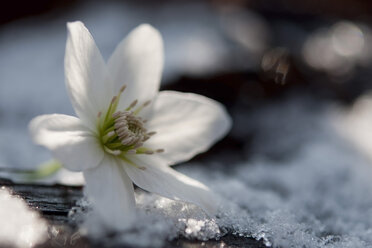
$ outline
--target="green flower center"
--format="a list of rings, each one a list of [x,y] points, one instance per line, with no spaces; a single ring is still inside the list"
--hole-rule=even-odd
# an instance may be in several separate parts
[[[98,114],[97,126],[98,130],[98,138],[105,152],[123,159],[128,163],[128,159],[124,156],[128,154],[152,154],[156,152],[160,153],[164,151],[163,149],[152,150],[144,146],[144,143],[153,136],[157,132],[148,132],[145,126],[146,120],[144,120],[138,115],[142,109],[149,105],[151,101],[147,101],[136,108],[138,101],[136,100],[129,105],[125,110],[117,111],[118,104],[121,96],[125,89],[124,85],[117,96],[114,96],[106,113],[103,117],[100,111]]]

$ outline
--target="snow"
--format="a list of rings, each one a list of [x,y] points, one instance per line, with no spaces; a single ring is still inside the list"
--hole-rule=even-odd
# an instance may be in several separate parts
[[[21,198],[13,196],[5,189],[1,188],[0,191],[0,218],[2,221],[2,225],[0,225],[0,245],[6,247],[4,246],[18,247],[22,248],[27,247],[32,247],[43,242],[47,237],[47,225],[45,221],[41,219],[38,213],[29,209],[26,203]]]
[[[344,109],[331,102],[318,102],[309,97],[296,96],[284,101],[278,101],[250,112],[242,108],[235,108],[233,115],[235,122],[232,136],[244,140],[253,139],[245,148],[245,159],[237,163],[212,158],[209,162],[184,164],[176,169],[205,183],[224,200],[217,217],[213,219],[206,216],[198,207],[180,202],[175,202],[137,190],[138,220],[129,231],[106,240],[114,244],[160,247],[164,242],[180,235],[186,238],[204,240],[219,238],[227,233],[264,240],[266,246],[281,247],[351,247],[372,247],[372,173],[370,139],[372,123],[369,112],[372,106],[370,96],[362,97],[353,109]],[[99,12],[93,7],[86,6],[80,10],[48,23],[35,20],[31,23],[20,21],[2,29],[0,39],[0,138],[0,167],[33,168],[51,157],[45,149],[33,145],[28,135],[27,124],[32,117],[46,113],[55,113],[73,114],[63,83],[63,58],[66,34],[65,21],[79,19],[83,20],[91,30],[106,59],[124,35],[133,27],[144,21],[152,22],[164,35],[167,61],[165,65],[165,81],[186,73],[196,73],[192,57],[185,56],[188,49],[202,48],[206,54],[197,66],[211,73],[220,68],[216,61],[220,61],[230,52],[222,48],[225,41],[220,34],[221,30],[213,29],[216,18],[213,14],[205,14],[203,20],[168,22],[174,18],[166,9],[154,16],[134,6],[123,8],[108,5],[101,8]],[[34,233],[27,239],[19,239],[17,246],[24,247],[40,241],[45,225],[21,200],[10,196],[5,191],[0,191],[0,215],[7,213],[2,219],[8,220],[17,227],[31,225]],[[103,233],[97,223],[82,223],[90,213],[85,200],[70,214],[71,220],[81,222],[81,233]],[[54,178],[49,179],[49,183],[82,184],[81,174],[62,171]],[[0,229],[0,242],[6,242],[20,234],[6,224],[7,230]],[[207,12],[203,6],[188,5],[182,10]],[[232,151],[226,151],[224,158],[239,156]],[[240,18],[253,18],[258,23],[260,17],[240,15]],[[15,216],[12,206],[21,210]],[[191,33],[194,39],[183,39]],[[212,33],[205,36],[205,29]],[[161,21],[162,14],[166,20]]]
[[[164,241],[180,236],[199,240],[218,239],[227,233],[263,240],[268,247],[318,247],[327,248],[372,247],[372,167],[367,157],[363,156],[358,147],[348,143],[340,133],[340,129],[334,129],[335,121],[353,114],[336,108],[334,104],[320,103],[304,98],[295,97],[283,102],[259,109],[254,113],[240,116],[240,122],[235,125],[234,134],[246,135],[239,129],[243,127],[246,133],[253,127],[256,134],[253,142],[255,149],[249,160],[236,164],[229,164],[213,161],[209,164],[191,163],[180,166],[178,170],[205,183],[224,200],[216,218],[210,218],[197,207],[192,205],[173,201],[138,190],[136,194],[137,203],[139,207],[137,220],[131,229],[106,242],[130,244],[144,247],[148,246],[161,247]],[[250,121],[250,128],[246,125],[245,121]],[[278,157],[279,152],[287,155]],[[85,228],[92,227],[92,221]],[[329,106],[324,109],[319,106]],[[275,139],[275,145],[270,144]]]

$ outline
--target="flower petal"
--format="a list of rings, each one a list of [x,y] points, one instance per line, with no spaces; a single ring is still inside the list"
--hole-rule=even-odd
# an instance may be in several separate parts
[[[91,131],[87,127],[83,125],[80,119],[72,116],[57,114],[51,115],[42,115],[35,118],[29,123],[29,128],[33,141],[38,144],[46,147],[52,151],[53,155],[57,160],[61,161],[66,168],[73,171],[80,171],[97,166],[103,160],[104,153],[98,141]]]
[[[66,85],[71,101],[76,113],[90,128],[94,129],[98,112],[106,110],[113,96],[113,92],[111,86],[108,82],[106,65],[91,35],[82,22],[76,21],[78,22],[67,23],[68,35],[66,46],[65,61],[65,71]]]
[[[124,163],[124,169],[133,182],[138,186],[146,190],[171,199],[189,202],[199,206],[212,216],[217,212],[218,204],[216,195],[209,190],[205,185],[178,172],[169,167],[162,164],[161,160],[155,158],[157,156],[141,155],[133,155],[128,157],[136,166],[130,164]],[[138,167],[144,167],[142,169]]]
[[[145,145],[155,149],[160,148],[166,149],[164,153],[159,154],[167,164],[173,164],[187,160],[199,153],[205,151],[229,131],[231,126],[231,120],[224,107],[219,103],[213,100],[197,94],[168,91],[161,91],[157,97],[153,106],[152,116],[149,121],[148,126],[148,130],[157,132]]]
[[[131,223],[135,216],[135,202],[133,184],[123,169],[119,166],[114,158],[106,155],[105,158],[100,165],[95,168],[86,170],[83,172],[86,183],[85,192],[92,202],[93,204],[93,211],[97,214],[100,221],[108,228],[114,228],[114,230],[125,230]]]
[[[108,62],[108,69],[114,83],[114,91],[118,92],[122,85],[126,84],[127,87],[119,104],[119,109],[124,109],[137,98],[140,104],[148,100],[152,100],[158,91],[160,83],[163,64],[163,42],[160,33],[150,25],[142,24],[131,32],[117,47]]]

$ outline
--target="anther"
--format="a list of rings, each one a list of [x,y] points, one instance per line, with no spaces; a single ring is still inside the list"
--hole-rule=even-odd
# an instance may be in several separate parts
[[[128,135],[127,132],[117,132],[116,130],[116,133],[120,141],[121,141],[126,138],[127,138]]]
[[[130,149],[132,150],[128,150],[127,153],[128,154],[135,154],[136,152],[136,150],[134,149]]]
[[[117,112],[115,112],[112,116],[114,119],[120,116],[121,114],[121,112],[119,111]]]
[[[156,152],[142,147],[145,141],[150,138],[150,136],[155,134],[155,132],[148,132],[143,123],[143,119],[136,115],[137,111],[150,104],[150,100],[146,102],[133,111],[131,109],[138,105],[138,100],[133,101],[126,110],[116,111],[116,108],[120,99],[121,92],[126,88],[123,86],[119,94],[113,97],[105,118],[104,123],[105,124],[102,128],[102,141],[107,152],[114,155],[121,156],[127,154],[133,154],[137,153],[146,154],[152,154]]]
[[[121,139],[121,141],[126,138],[127,138],[129,134],[127,133],[129,132],[116,132],[119,138],[120,141]]]
[[[137,98],[136,100],[135,100],[131,103],[127,109],[129,110],[130,109],[134,107],[135,107],[138,102]]]
[[[118,128],[114,130],[118,133],[123,133],[121,132],[127,133],[128,132],[128,128],[125,126],[121,126]]]
[[[119,122],[117,122],[114,124],[114,128],[117,129],[118,129],[123,126],[123,124]]]
[[[144,107],[148,106],[151,102],[151,100],[146,101],[143,105],[143,107]]]
[[[123,140],[121,140],[121,143],[124,145],[130,145],[132,143],[133,139],[133,137],[128,137]]]
[[[121,154],[121,151],[119,150],[113,150],[112,153],[113,155],[117,156]]]
[[[126,118],[123,116],[120,117],[115,120],[115,124],[117,124],[120,126],[118,127],[123,126],[127,126],[128,122]]]
[[[98,112],[97,117],[98,118],[100,118],[102,114],[102,112]]]
[[[158,132],[153,131],[152,132],[148,132],[147,135],[152,136],[156,134]]]
[[[166,150],[162,149],[158,149],[154,151],[157,153],[162,153]]]
[[[109,153],[116,156],[120,155],[122,152],[119,150],[112,150],[108,148],[105,146],[104,145],[104,150]]]
[[[132,148],[136,149],[144,145],[143,144],[142,142],[138,143]]]
[[[115,132],[114,131],[110,131],[107,135],[108,138],[109,136],[109,138],[115,135]]]
[[[124,90],[125,90],[127,86],[125,85],[123,85],[120,89],[121,94]]]

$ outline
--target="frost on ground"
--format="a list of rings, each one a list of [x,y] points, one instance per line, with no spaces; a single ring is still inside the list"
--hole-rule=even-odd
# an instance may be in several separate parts
[[[20,198],[13,196],[5,189],[0,189],[0,217],[1,221],[0,230],[0,247],[17,247],[21,248],[28,247],[32,247],[43,242],[47,237],[47,225],[45,221],[41,219],[38,213],[29,209],[26,203]]]
[[[301,99],[294,99],[259,110],[251,115],[234,116],[238,120],[233,135],[247,135],[253,130],[256,134],[252,147],[247,149],[247,161],[236,164],[213,162],[206,164],[189,163],[179,167],[180,171],[202,181],[221,196],[224,202],[216,219],[208,218],[200,209],[194,206],[169,200],[141,191],[137,191],[136,198],[139,206],[138,219],[131,229],[108,242],[130,244],[138,246],[160,246],[165,241],[179,236],[200,240],[217,239],[227,233],[260,239],[268,246],[277,247],[351,247],[372,247],[372,165],[362,155],[336,132],[334,121],[346,115],[332,107],[326,110],[312,101]],[[98,227],[90,222],[88,227]]]

